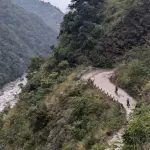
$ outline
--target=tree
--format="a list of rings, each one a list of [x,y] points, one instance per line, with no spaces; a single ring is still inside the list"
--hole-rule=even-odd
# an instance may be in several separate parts
[[[70,6],[69,6],[71,10],[67,15],[65,15],[63,23],[61,25],[61,30],[59,38],[60,42],[59,43],[58,50],[59,52],[67,57],[69,57],[73,60],[74,58],[79,64],[78,59],[78,58],[83,56],[89,58],[90,58],[91,52],[97,43],[94,32],[93,32],[101,20],[101,18],[97,16],[101,10],[102,6],[103,0],[99,1],[100,0],[72,0]]]
[[[29,67],[30,71],[37,71],[44,62],[46,60],[44,58],[39,56],[34,56],[36,57],[31,57],[30,60],[30,66]]]

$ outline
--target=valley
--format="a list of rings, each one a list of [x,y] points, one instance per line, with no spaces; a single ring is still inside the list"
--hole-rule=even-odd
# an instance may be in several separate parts
[[[38,16],[54,31],[58,34],[60,30],[60,23],[62,22],[64,15],[60,9],[53,6],[49,3],[43,2],[45,1],[33,0],[11,0],[13,3],[18,5],[22,7],[26,10],[37,15]]]
[[[27,11],[23,8],[19,6],[12,3],[11,0],[1,0],[0,11],[0,65],[0,87],[1,87],[8,82],[12,80],[14,80],[22,75],[22,74],[26,72],[29,64],[29,59],[30,57],[39,56],[43,56],[45,57],[51,54],[51,50],[50,46],[54,45],[57,43],[57,39],[58,33],[54,30],[48,26],[46,24],[40,17],[31,12]],[[57,8],[53,7],[53,11]]]
[[[144,0],[71,0],[68,11],[65,15],[56,7],[42,1],[36,0],[1,0],[0,13],[0,86],[3,87],[0,91],[0,150],[150,150],[150,46],[149,41],[150,37],[150,1]]]

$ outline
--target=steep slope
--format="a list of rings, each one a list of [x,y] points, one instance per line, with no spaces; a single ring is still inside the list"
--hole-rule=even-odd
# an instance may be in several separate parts
[[[10,3],[10,0],[1,0],[0,3],[0,57],[0,86],[2,85],[9,80],[13,79],[21,75],[27,68],[28,60],[29,56],[40,55],[46,56],[49,52],[48,47],[49,49],[49,46],[56,43],[56,33],[52,30],[38,17],[32,14],[27,12],[23,9],[15,5]]]
[[[150,8],[150,2],[145,0],[91,0],[72,0],[72,4],[70,5],[71,11],[66,15],[62,24],[61,29],[58,46],[54,50],[53,55],[49,58],[45,60],[40,57],[31,58],[31,63],[28,74],[28,83],[20,95],[20,100],[14,108],[6,111],[0,115],[0,149],[12,150],[16,149],[31,150],[88,150],[103,150],[108,147],[107,141],[113,133],[119,130],[124,124],[124,111],[121,105],[111,99],[93,85],[93,81],[83,82],[79,80],[78,72],[84,71],[82,67],[76,67],[77,64],[86,63],[104,67],[108,66],[111,67],[116,63],[117,59],[124,60],[123,64],[115,77],[116,84],[125,88],[130,92],[135,94],[143,104],[141,106],[138,104],[133,116],[131,116],[131,121],[127,126],[124,136],[123,136],[125,144],[123,150],[142,150],[149,149],[150,133],[150,110],[149,105],[150,79],[150,63],[149,36],[150,28],[149,24]],[[105,82],[102,88],[103,81],[96,77],[95,80],[102,89],[108,92]],[[118,98],[123,99],[123,105],[126,98],[124,95],[118,95]],[[110,85],[108,89],[114,92],[115,87]],[[105,79],[108,76],[103,74]],[[148,106],[144,106],[145,102]],[[136,46],[136,49],[131,47]]]
[[[110,136],[121,128],[124,123],[125,115],[124,109],[116,102],[113,101],[98,89],[94,87],[90,80],[88,83],[75,79],[82,68],[78,67],[71,68],[67,61],[59,61],[51,57],[46,60],[42,65],[40,59],[32,59],[28,76],[28,83],[21,94],[18,104],[11,111],[6,111],[6,116],[3,121],[4,113],[0,117],[0,140],[0,149],[11,150],[17,150],[19,149],[26,150],[93,150],[98,149],[103,150],[107,145],[107,141]],[[35,63],[35,61],[40,63]]]
[[[78,63],[84,62],[88,60],[94,65],[103,67],[107,66],[108,67],[112,67],[115,63],[117,58],[121,57],[134,46],[139,45],[149,44],[150,23],[149,19],[150,15],[149,8],[150,10],[150,5],[149,1],[143,0],[128,0],[124,1],[118,0],[108,0],[92,1],[82,0],[80,1],[76,0],[72,0],[73,3],[70,5],[71,11],[66,15],[62,24],[61,32],[60,37],[61,43],[58,48],[60,55],[64,55],[73,59]]]
[[[112,78],[114,82],[118,84],[118,86],[119,86],[125,89],[129,93],[136,98],[138,102],[136,110],[133,115],[132,120],[127,127],[126,131],[124,135],[124,139],[125,145],[123,150],[134,150],[132,149],[141,150],[145,150],[149,149],[150,145],[149,139],[150,135],[149,128],[150,128],[150,124],[149,120],[150,116],[150,47],[148,46],[135,46],[130,52],[126,53],[125,57],[124,58],[124,63],[119,66],[116,72],[114,77]]]
[[[57,8],[50,4],[40,0],[12,0],[13,3],[17,4],[27,10],[36,14],[44,20],[47,25],[55,31],[59,32],[60,24],[62,22],[64,14],[60,11],[61,10]]]

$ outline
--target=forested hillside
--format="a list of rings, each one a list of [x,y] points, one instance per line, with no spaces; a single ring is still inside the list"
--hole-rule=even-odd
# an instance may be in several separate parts
[[[51,57],[46,60],[38,57],[36,58],[32,58],[28,74],[28,83],[21,94],[18,104],[8,112],[8,109],[4,110],[5,114],[0,115],[0,150],[20,150],[18,149],[27,150],[98,150],[103,150],[108,146],[107,141],[112,134],[119,130],[124,123],[125,115],[124,110],[117,102],[113,102],[109,97],[95,88],[91,82],[84,82],[76,79],[77,77],[84,67],[73,67],[66,61],[57,60],[56,57]]]
[[[132,120],[129,125],[128,125],[124,136],[125,146],[124,150],[134,150],[132,149],[139,150],[145,150],[149,149],[149,147],[150,141],[149,143],[150,131],[149,133],[150,124],[149,119],[150,121],[150,87],[150,50],[149,46],[145,45],[146,46],[137,46],[135,47],[123,57],[124,63],[120,64],[119,68],[117,70],[113,79],[113,83],[114,82],[127,91],[134,97],[135,97],[138,102],[137,107],[134,113]]]
[[[134,46],[140,45],[147,44],[149,45],[149,41],[150,23],[148,18],[150,17],[149,8],[150,6],[149,1],[143,0],[128,0],[124,1],[118,0],[96,0],[92,1],[84,0],[73,0],[70,6],[71,11],[66,15],[62,24],[60,36],[60,43],[58,46],[58,50],[60,55],[64,55],[73,59],[78,63],[85,62],[85,60],[92,63],[94,66],[98,66],[105,67],[103,66],[112,67],[118,58],[124,56],[125,52],[129,50]]]
[[[60,25],[61,21],[62,22],[64,14],[60,11],[61,10],[57,8],[49,3],[39,0],[12,0],[12,2],[16,4],[33,13],[34,13],[43,19],[46,24],[52,29],[56,32],[59,33]]]
[[[2,85],[9,80],[14,79],[19,76],[27,69],[27,65],[29,60],[29,56],[38,55],[46,56],[50,53],[49,48],[49,46],[55,44],[56,40],[57,34],[44,23],[40,18],[33,14],[28,12],[21,8],[11,3],[10,0],[1,0],[0,3],[0,86]]]
[[[136,108],[126,128],[123,137],[124,146],[122,150],[149,150],[150,144],[150,93],[150,50],[149,46],[150,22],[150,1],[145,0],[72,0],[70,6],[70,11],[65,16],[61,26],[58,45],[54,48],[51,56],[46,59],[42,57],[37,57],[31,58],[28,74],[28,83],[22,90],[18,104],[12,109],[6,108],[0,116],[0,149],[13,150],[68,150],[104,150],[109,147],[107,143],[111,136],[126,124],[126,121],[123,107],[94,86],[93,81],[89,80],[86,82],[79,80],[79,74],[84,70],[86,65],[91,65],[101,67],[113,67],[115,64],[118,68],[112,80],[115,84],[124,89],[138,101]],[[125,97],[119,94],[117,98]],[[10,5],[16,8],[17,6]]]
[[[118,59],[118,62],[123,62],[119,64],[119,65],[114,77],[112,79],[113,82],[119,86],[124,89],[137,100],[138,104],[131,121],[127,127],[124,136],[124,141],[125,145],[123,150],[148,150],[150,147],[150,131],[149,133],[150,124],[149,120],[150,114],[150,62],[150,45],[149,41],[150,29],[150,21],[149,23],[150,12],[148,11],[150,8],[150,2],[144,0],[140,1],[135,1],[133,6],[131,7],[131,11],[127,12],[127,16],[125,20],[125,25],[123,29],[123,34],[119,27],[118,30],[121,33],[119,37],[125,34],[128,39],[125,38],[124,40],[126,44],[126,49],[125,53],[122,57]]]

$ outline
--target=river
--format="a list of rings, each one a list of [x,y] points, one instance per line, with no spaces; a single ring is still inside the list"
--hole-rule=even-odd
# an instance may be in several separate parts
[[[132,97],[127,94],[124,90],[119,88],[119,95],[116,95],[115,90],[115,85],[112,83],[111,83],[109,79],[114,72],[114,70],[107,70],[95,69],[97,70],[89,71],[89,72],[82,75],[81,79],[83,80],[87,80],[91,78],[94,82],[93,82],[98,88],[102,90],[106,93],[112,97],[124,107],[126,111],[127,119],[129,122],[129,117],[132,113],[135,108],[136,102]],[[12,107],[17,103],[19,97],[18,96],[21,91],[21,87],[19,86],[20,84],[25,85],[27,84],[27,80],[26,75],[25,73],[24,75],[13,82],[11,82],[5,85],[0,91],[0,112],[2,112],[7,105],[8,107],[8,105]],[[108,144],[110,147],[115,145],[116,147],[115,149],[113,148],[109,148],[105,150],[120,150],[121,150],[123,146],[122,136],[124,132],[124,128],[123,128],[117,132],[108,142]],[[129,109],[126,105],[126,99],[129,98],[130,100],[131,106]]]
[[[20,85],[26,86],[25,85],[27,84],[27,80],[26,75],[25,73],[23,76],[19,78],[14,81],[7,84],[0,90],[0,112],[2,112],[6,106],[10,106],[12,107],[17,103],[19,96],[20,91],[21,93],[21,89]]]

